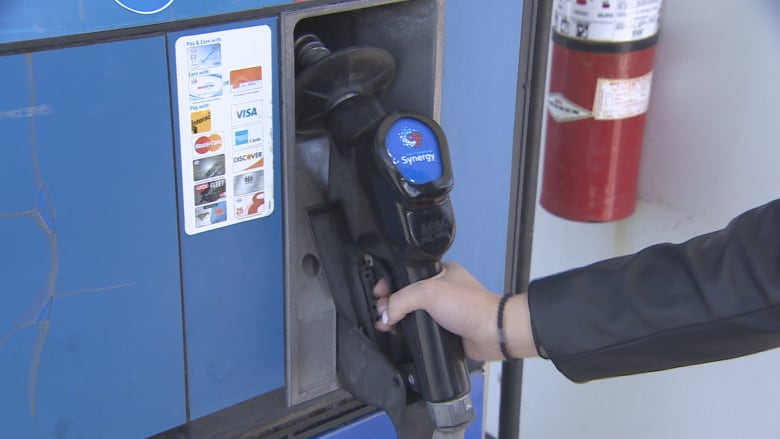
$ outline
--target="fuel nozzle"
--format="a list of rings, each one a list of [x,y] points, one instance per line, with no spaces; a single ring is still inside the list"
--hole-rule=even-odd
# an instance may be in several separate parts
[[[396,259],[393,271],[398,288],[441,273],[441,258],[453,243],[455,228],[454,214],[449,196],[453,181],[446,137],[438,124],[426,116],[410,112],[391,112],[377,126],[371,143],[358,151],[361,173],[368,189],[374,212],[384,236]],[[442,328],[425,311],[416,311],[403,319],[401,324],[413,362],[412,375],[406,380],[428,403],[435,427],[444,428],[468,425],[474,415],[469,395],[470,386],[460,338]]]
[[[430,117],[413,112],[401,111],[387,112],[379,102],[393,83],[396,63],[388,52],[374,47],[354,47],[332,52],[314,35],[303,35],[296,40],[296,57],[299,69],[296,78],[296,113],[299,133],[327,129],[335,147],[330,159],[329,182],[329,198],[343,208],[352,241],[386,268],[385,274],[394,290],[441,273],[441,259],[452,243],[455,230],[454,215],[449,196],[453,181],[447,140],[441,127]],[[416,311],[401,321],[401,336],[405,339],[406,355],[392,357],[410,389],[425,400],[438,436],[459,437],[475,416],[469,395],[470,387],[461,339],[442,328],[425,311]],[[375,341],[379,336],[363,325],[367,336]],[[364,291],[365,296],[371,296],[371,291]]]

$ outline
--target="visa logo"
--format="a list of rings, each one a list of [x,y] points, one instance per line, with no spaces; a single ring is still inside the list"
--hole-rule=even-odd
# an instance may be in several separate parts
[[[235,105],[232,108],[232,125],[242,125],[250,123],[261,122],[261,115],[262,101],[256,101]]]
[[[236,117],[240,119],[244,119],[242,118],[257,116],[258,113],[256,108],[252,107],[253,108],[247,108],[236,112]]]

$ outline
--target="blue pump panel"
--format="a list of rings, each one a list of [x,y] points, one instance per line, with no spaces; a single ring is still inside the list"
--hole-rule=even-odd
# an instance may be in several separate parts
[[[35,438],[142,437],[184,422],[186,413],[177,223],[167,74],[165,38],[153,37],[0,58],[4,79],[0,84],[0,130],[3,134],[0,185],[5,188],[0,213],[0,430],[2,437]]]
[[[265,19],[169,34],[170,71],[175,105],[174,118],[181,217],[180,225],[189,379],[190,412],[193,419],[284,386],[283,263],[278,101],[276,19]],[[219,95],[192,95],[192,80],[203,76],[201,72],[224,77],[224,88]],[[202,182],[221,182],[227,186],[215,202],[203,204],[190,196]],[[193,161],[224,156],[224,168],[201,179],[191,174]],[[202,206],[223,206],[227,211],[223,220],[199,227],[197,215],[202,214]],[[250,200],[264,194],[264,211],[255,217],[238,212],[242,207],[241,200]],[[219,146],[209,142],[209,149],[217,149],[199,158],[199,138],[216,135],[221,138]],[[203,120],[208,113],[208,130],[193,129],[192,120]],[[261,72],[260,84],[246,79]],[[220,56],[213,54],[218,43]],[[259,133],[245,137],[246,131]],[[193,219],[193,225],[186,224],[188,218]],[[258,178],[267,178],[263,184]]]
[[[0,186],[5,188],[0,218],[0,437],[36,438],[147,437],[284,386],[281,184],[279,152],[277,20],[273,18],[175,33],[0,57],[4,80],[0,84],[0,130],[3,134]],[[263,193],[265,210],[234,216],[229,225],[189,235],[185,230],[185,215],[198,216],[185,201],[184,171],[179,123],[174,44],[182,36],[248,27],[264,30],[266,58],[222,83],[231,96],[255,96],[257,66],[262,68],[263,117],[259,136],[256,124],[230,127],[224,131],[225,167],[233,173],[225,206],[235,215],[244,194],[250,209]],[[211,178],[215,156],[206,154],[203,163],[187,165],[194,179]],[[183,147],[194,153],[203,146],[185,138]],[[0,26],[8,37],[5,9]],[[40,19],[53,20],[59,15],[49,12]],[[229,117],[235,109],[229,105],[221,117]],[[49,32],[63,30],[49,23]],[[255,143],[263,139],[262,155]],[[83,2],[85,10],[98,2]],[[242,2],[224,2],[222,8]],[[251,123],[255,113],[245,111]],[[59,2],[51,8],[67,7]]]
[[[295,3],[289,0],[151,0],[59,0],[50,2],[3,1],[0,16],[0,44],[4,43],[120,29],[196,18],[260,8]]]

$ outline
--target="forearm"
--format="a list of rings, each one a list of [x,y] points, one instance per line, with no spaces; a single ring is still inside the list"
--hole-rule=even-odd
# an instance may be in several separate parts
[[[562,372],[574,381],[579,381],[658,370],[735,357],[780,346],[780,200],[743,214],[721,231],[698,237],[679,245],[656,245],[634,255],[613,259],[532,282],[529,291],[529,308],[535,338],[540,354],[551,359]]]

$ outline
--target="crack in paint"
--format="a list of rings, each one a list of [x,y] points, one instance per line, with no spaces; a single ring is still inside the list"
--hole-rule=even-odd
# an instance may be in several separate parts
[[[44,231],[49,241],[50,247],[51,266],[47,277],[46,290],[46,298],[34,323],[39,326],[38,340],[33,350],[33,355],[28,372],[28,398],[31,414],[35,416],[37,382],[40,363],[48,334],[49,322],[51,311],[51,305],[56,289],[56,281],[58,270],[57,238],[54,227],[49,227],[49,223],[54,221],[53,207],[50,201],[44,205],[47,210],[46,214],[41,212],[41,193],[47,193],[41,171],[38,154],[35,125],[35,119],[36,113],[30,112],[29,119],[31,158],[37,186],[39,190],[35,208],[39,225],[43,225]],[[32,54],[25,54],[27,68],[30,99],[30,108],[35,108],[36,94]],[[41,320],[42,314],[46,315],[46,320]]]
[[[59,298],[73,296],[78,295],[99,293],[106,292],[119,289],[128,288],[136,285],[136,283],[133,282],[129,283],[124,283],[105,287],[95,288],[88,288],[58,293],[56,296]]]
[[[14,218],[28,216],[37,215],[37,211],[33,208],[32,210],[13,212],[0,213],[0,219]]]
[[[40,219],[46,227],[47,234],[49,234],[56,237],[56,229],[54,221],[54,211],[51,198],[45,187],[41,184],[38,194],[36,207],[35,211]]]
[[[42,357],[47,341],[55,299],[80,295],[112,291],[133,286],[136,283],[124,283],[103,287],[81,289],[57,293],[56,286],[59,266],[58,251],[58,242],[56,232],[56,215],[53,201],[42,177],[35,133],[35,116],[50,114],[49,105],[35,105],[35,87],[32,54],[25,54],[27,64],[30,100],[31,105],[21,109],[0,112],[0,119],[25,117],[29,119],[30,146],[33,171],[38,190],[33,209],[22,211],[0,213],[0,219],[31,217],[44,232],[49,242],[51,266],[46,276],[46,284],[42,291],[34,298],[31,307],[21,315],[17,325],[0,338],[0,350],[16,334],[28,328],[38,327],[38,335],[28,369],[28,401],[31,414],[35,417],[37,384]]]

